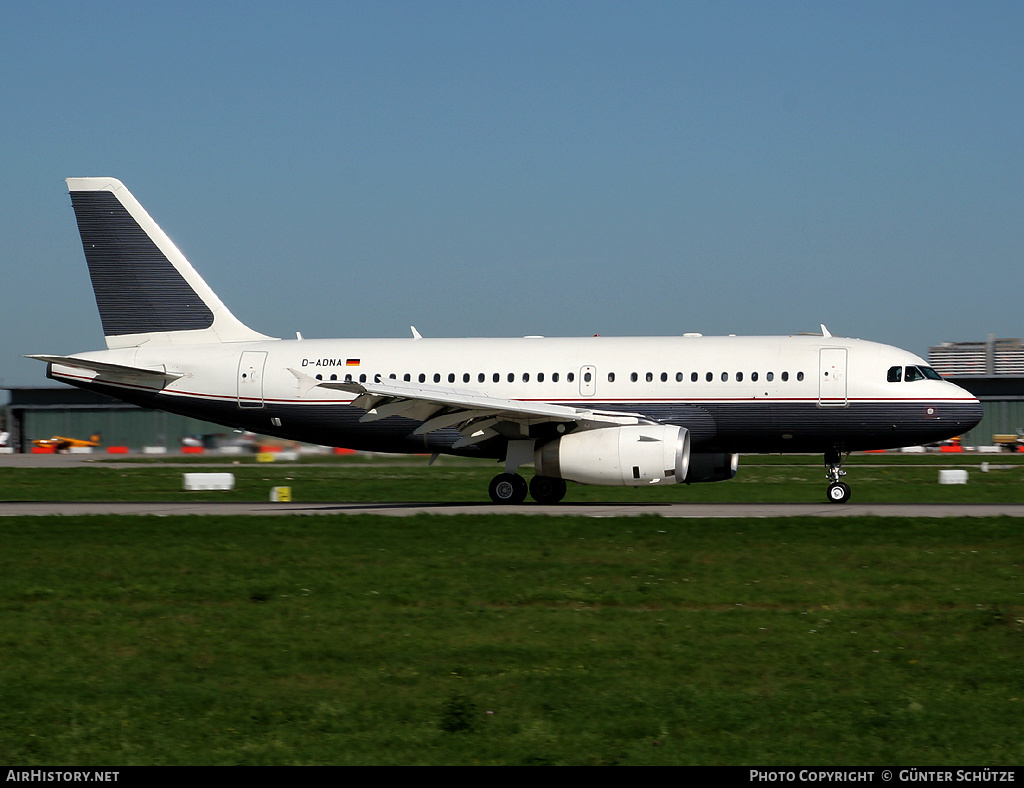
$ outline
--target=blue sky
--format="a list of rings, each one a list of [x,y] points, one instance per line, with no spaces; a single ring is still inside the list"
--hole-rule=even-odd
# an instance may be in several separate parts
[[[0,379],[3,385],[44,385],[43,366],[20,355],[100,349],[104,343],[63,178],[106,175],[121,178],[241,320],[277,337],[408,336],[411,323],[427,336],[738,334],[777,334],[818,330],[886,342],[923,354],[938,342],[1024,334],[1018,314],[1024,276],[1024,4],[1017,2],[440,2],[98,2],[12,4],[0,29],[0,164],[7,186],[0,219],[4,282],[0,327]]]

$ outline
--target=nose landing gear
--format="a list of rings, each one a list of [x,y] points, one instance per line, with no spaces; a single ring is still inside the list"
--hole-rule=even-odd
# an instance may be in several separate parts
[[[838,449],[833,449],[825,454],[824,461],[827,468],[827,477],[830,481],[827,491],[827,497],[830,503],[845,503],[850,499],[851,491],[850,486],[839,480],[847,473],[840,468],[849,455],[848,451],[845,456],[841,456]]]

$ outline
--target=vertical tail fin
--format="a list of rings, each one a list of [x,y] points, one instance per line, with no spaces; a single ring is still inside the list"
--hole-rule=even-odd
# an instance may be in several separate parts
[[[132,347],[151,342],[171,344],[228,342],[270,339],[244,325],[231,313],[134,197],[118,180],[111,178],[69,178],[67,182],[78,225],[108,348]]]

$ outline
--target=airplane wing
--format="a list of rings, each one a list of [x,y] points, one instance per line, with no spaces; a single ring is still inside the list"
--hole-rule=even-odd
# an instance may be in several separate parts
[[[401,416],[423,422],[413,433],[419,436],[445,427],[457,427],[462,437],[451,447],[457,449],[472,445],[494,437],[526,437],[531,425],[552,422],[573,423],[586,428],[653,423],[650,419],[640,414],[605,411],[541,402],[501,399],[452,389],[404,386],[388,383],[358,383],[338,381],[317,381],[316,386],[357,394],[351,405],[367,411],[360,421],[369,422],[393,416]],[[300,380],[308,375],[291,370]]]
[[[166,381],[174,380],[184,376],[179,373],[169,372],[162,369],[143,368],[96,361],[80,358],[49,355],[26,355],[25,357],[63,366],[92,371],[117,378],[127,377]]]

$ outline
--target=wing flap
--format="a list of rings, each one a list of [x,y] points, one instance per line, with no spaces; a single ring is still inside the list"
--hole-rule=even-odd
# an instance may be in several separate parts
[[[496,398],[477,393],[441,388],[402,386],[391,383],[359,383],[344,381],[318,381],[316,386],[355,394],[352,405],[367,411],[360,421],[368,422],[395,416],[401,416],[423,422],[414,430],[414,435],[423,435],[445,428],[456,427],[461,436],[452,448],[463,448],[504,434],[527,435],[529,426],[549,422],[573,423],[585,428],[650,423],[649,419],[640,414],[603,411],[550,403]]]

